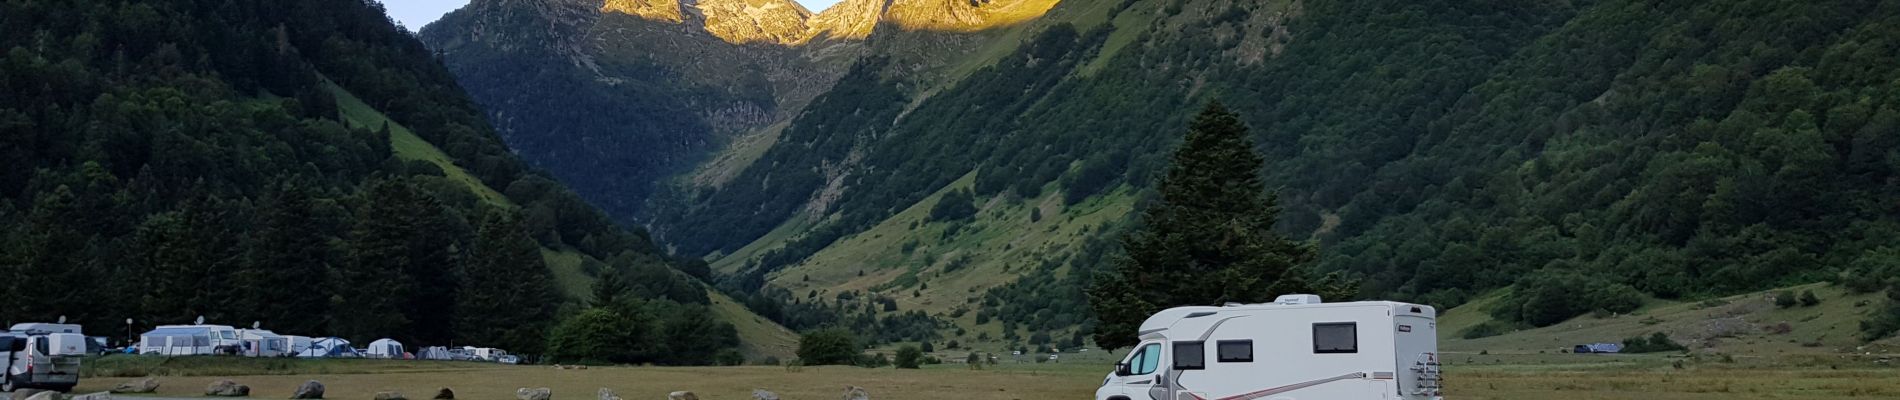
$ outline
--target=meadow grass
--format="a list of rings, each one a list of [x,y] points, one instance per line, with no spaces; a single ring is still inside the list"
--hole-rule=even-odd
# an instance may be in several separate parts
[[[848,385],[865,387],[876,399],[954,400],[1088,399],[1109,369],[1106,362],[1029,363],[1008,361],[977,371],[958,364],[932,365],[919,370],[871,369],[852,367],[806,367],[796,371],[774,366],[720,367],[596,367],[584,370],[558,369],[548,366],[508,366],[484,363],[371,360],[262,360],[237,358],[113,356],[90,362],[79,392],[101,391],[128,378],[103,377],[105,372],[149,371],[163,384],[158,396],[196,397],[207,383],[226,377],[251,386],[256,398],[287,397],[297,385],[312,378],[328,385],[330,398],[368,398],[378,391],[398,391],[411,396],[427,396],[440,387],[450,387],[463,399],[511,399],[518,387],[552,387],[556,399],[591,399],[599,388],[611,388],[625,398],[661,398],[670,391],[689,390],[706,399],[748,399],[753,389],[767,389],[790,399],[833,399]],[[1875,358],[1820,354],[1729,360],[1672,356],[1602,356],[1542,354],[1448,356],[1446,398],[1462,400],[1573,399],[1707,400],[1797,399],[1832,400],[1900,397],[1900,370],[1877,363]]]

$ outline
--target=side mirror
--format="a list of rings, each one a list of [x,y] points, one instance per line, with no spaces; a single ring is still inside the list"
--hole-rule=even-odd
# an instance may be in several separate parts
[[[1127,363],[1117,363],[1115,369],[1115,374],[1118,376],[1128,376],[1133,375],[1131,365]]]
[[[23,351],[26,347],[26,340],[17,337],[7,336],[0,336],[0,348],[4,349],[8,352],[16,352]]]

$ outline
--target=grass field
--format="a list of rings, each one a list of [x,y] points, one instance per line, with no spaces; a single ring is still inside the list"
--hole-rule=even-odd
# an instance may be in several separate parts
[[[867,369],[852,367],[808,367],[794,373],[781,367],[598,367],[585,370],[562,370],[544,366],[507,366],[471,363],[358,360],[255,360],[216,358],[155,358],[116,356],[109,367],[89,367],[88,372],[129,371],[131,366],[160,376],[162,396],[196,397],[206,383],[228,377],[253,387],[254,398],[284,398],[304,380],[315,379],[327,384],[330,399],[368,398],[378,391],[396,391],[421,397],[448,386],[462,399],[512,399],[514,388],[532,386],[553,388],[557,399],[590,399],[601,386],[630,399],[657,399],[674,390],[690,390],[707,399],[744,399],[760,387],[793,399],[835,399],[846,384],[867,388],[875,399],[958,400],[1088,399],[1110,367],[1104,362],[1042,364],[1009,362],[983,370],[970,370],[958,365],[935,365],[921,370]],[[1517,355],[1448,355],[1446,398],[1461,400],[1580,399],[1703,400],[1806,399],[1818,400],[1900,398],[1900,369],[1882,366],[1871,358],[1822,355],[1750,358],[1731,360],[1659,356]],[[78,392],[100,391],[130,378],[93,376],[83,380]]]

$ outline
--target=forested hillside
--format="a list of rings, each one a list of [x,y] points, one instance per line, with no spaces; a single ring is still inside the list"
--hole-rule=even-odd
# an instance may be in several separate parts
[[[554,272],[626,274],[641,280],[621,289],[644,314],[636,320],[669,333],[660,345],[697,358],[651,359],[671,363],[708,363],[712,353],[736,345],[731,326],[710,318],[702,285],[656,249],[643,233],[623,230],[560,184],[525,166],[507,149],[449,74],[419,41],[391,23],[375,0],[236,1],[7,0],[0,7],[0,142],[0,272],[0,317],[12,322],[49,321],[63,316],[98,333],[111,332],[131,317],[137,328],[190,322],[199,315],[214,323],[261,326],[287,334],[338,335],[357,340],[390,337],[421,345],[478,344],[537,354],[547,342],[551,323],[585,301],[586,287],[561,291]],[[550,261],[583,259],[553,270]]]
[[[1075,346],[1091,327],[1081,289],[1120,250],[1113,238],[1131,226],[1130,212],[1154,198],[1152,187],[1195,110],[1213,99],[1226,103],[1250,129],[1265,162],[1262,174],[1282,210],[1276,230],[1316,245],[1318,258],[1300,272],[1361,283],[1360,296],[1426,302],[1447,309],[1488,293],[1504,297],[1490,310],[1503,325],[1543,326],[1584,314],[1628,312],[1653,299],[1696,299],[1830,280],[1862,293],[1886,290],[1900,274],[1900,259],[1885,239],[1900,229],[1900,210],[1889,204],[1900,184],[1900,69],[1900,5],[1874,1],[1591,1],[1066,0],[1034,22],[969,36],[937,35],[973,65],[919,63],[916,55],[937,47],[893,47],[913,32],[880,31],[833,85],[753,142],[735,143],[726,152],[745,162],[710,164],[722,179],[684,182],[643,213],[659,239],[681,255],[710,257],[721,287],[794,330],[847,325],[880,340]],[[1869,339],[1900,327],[1891,306],[1866,316]],[[519,111],[510,104],[484,104],[495,115]]]

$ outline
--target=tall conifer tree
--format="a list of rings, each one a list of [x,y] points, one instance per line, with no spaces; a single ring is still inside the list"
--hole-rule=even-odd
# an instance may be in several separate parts
[[[459,341],[501,347],[520,352],[535,352],[541,348],[559,298],[555,291],[550,270],[546,267],[536,243],[527,233],[517,218],[504,211],[491,211],[479,230],[463,280],[455,317]]]
[[[1126,255],[1115,260],[1113,270],[1097,277],[1089,292],[1091,304],[1100,321],[1095,338],[1099,347],[1118,348],[1134,344],[1136,330],[1143,319],[1162,308],[1186,305],[1217,305],[1226,302],[1258,302],[1270,299],[1276,290],[1303,290],[1290,271],[1313,258],[1313,249],[1286,239],[1271,231],[1279,212],[1273,197],[1267,194],[1259,175],[1264,160],[1255,153],[1245,125],[1216,101],[1192,121],[1188,134],[1174,155],[1171,166],[1159,185],[1160,201],[1143,210],[1141,225],[1121,239]]]

